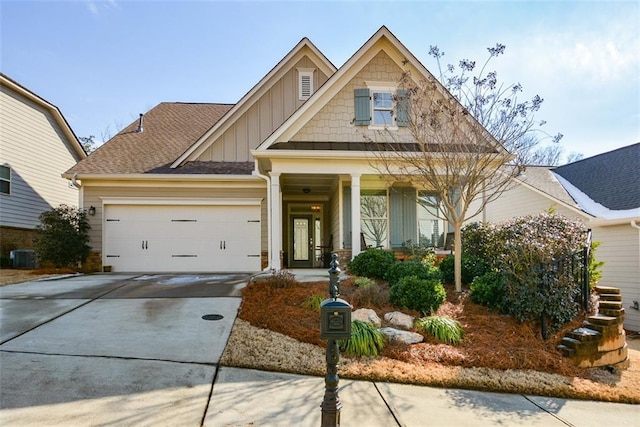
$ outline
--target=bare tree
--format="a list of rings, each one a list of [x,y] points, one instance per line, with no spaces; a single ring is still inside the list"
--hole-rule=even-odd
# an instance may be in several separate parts
[[[403,73],[395,100],[394,114],[398,125],[406,126],[407,132],[391,132],[388,128],[379,132],[380,142],[368,138],[377,167],[395,181],[411,183],[415,187],[429,190],[437,195],[437,209],[441,219],[447,220],[454,230],[455,278],[456,291],[461,292],[461,228],[465,220],[478,214],[512,185],[512,179],[522,172],[540,139],[525,137],[545,123],[535,121],[534,117],[544,100],[538,96],[523,101],[518,98],[522,91],[521,84],[500,85],[495,71],[485,72],[489,60],[504,53],[505,46],[498,44],[489,50],[489,57],[476,76],[471,76],[475,69],[475,61],[461,60],[458,67],[449,64],[443,73],[440,63],[443,53],[437,47],[431,46],[430,54],[436,58],[440,72],[440,82],[431,76],[417,80],[408,71]],[[563,136],[559,134],[552,139],[556,143]]]

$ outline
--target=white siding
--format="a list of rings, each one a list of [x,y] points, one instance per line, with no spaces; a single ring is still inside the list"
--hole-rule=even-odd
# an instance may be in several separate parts
[[[521,185],[517,185],[504,193],[496,200],[489,204],[486,208],[486,220],[490,222],[500,222],[517,216],[528,215],[534,215],[547,212],[551,209],[555,210],[555,213],[574,219],[581,219],[585,218],[573,210],[569,209],[534,191]]]
[[[602,268],[602,277],[600,284],[620,288],[626,313],[624,327],[629,330],[640,331],[640,311],[630,308],[634,301],[640,301],[640,231],[629,224],[622,224],[613,226],[593,228],[593,240],[601,243],[596,252],[596,259],[606,262]]]
[[[69,147],[67,139],[49,111],[43,107],[2,86],[0,93],[0,164],[10,165],[12,172],[11,195],[0,195],[0,225],[33,229],[39,224],[38,217],[40,213],[62,204],[78,206],[78,190],[69,188],[68,181],[60,175],[74,165],[77,159]]]

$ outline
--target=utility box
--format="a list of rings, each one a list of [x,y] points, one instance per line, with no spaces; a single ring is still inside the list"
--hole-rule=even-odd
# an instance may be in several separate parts
[[[14,250],[10,252],[10,256],[12,263],[13,268],[20,268],[33,269],[37,268],[37,258],[36,254],[34,250],[22,249],[24,250]]]
[[[347,302],[341,299],[337,298],[335,299],[327,299],[323,301],[320,308],[321,314],[321,329],[320,327],[321,338],[329,340],[348,339],[351,337],[351,316],[352,306]]]

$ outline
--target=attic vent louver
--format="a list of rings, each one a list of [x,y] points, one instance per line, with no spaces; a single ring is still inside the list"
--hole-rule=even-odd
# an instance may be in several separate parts
[[[144,116],[141,112],[140,114],[138,128],[137,127],[136,133],[142,133],[143,131],[143,116]]]
[[[299,73],[298,82],[298,94],[300,100],[305,100],[309,98],[313,93],[314,89],[313,84],[313,79],[314,69],[305,69],[298,69],[298,75]]]

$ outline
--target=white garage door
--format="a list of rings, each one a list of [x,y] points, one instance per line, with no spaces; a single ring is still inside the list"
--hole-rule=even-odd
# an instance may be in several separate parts
[[[112,271],[129,272],[215,272],[259,271],[261,266],[261,247],[260,206],[186,206],[148,205],[105,205],[104,242],[104,265],[112,265]]]

